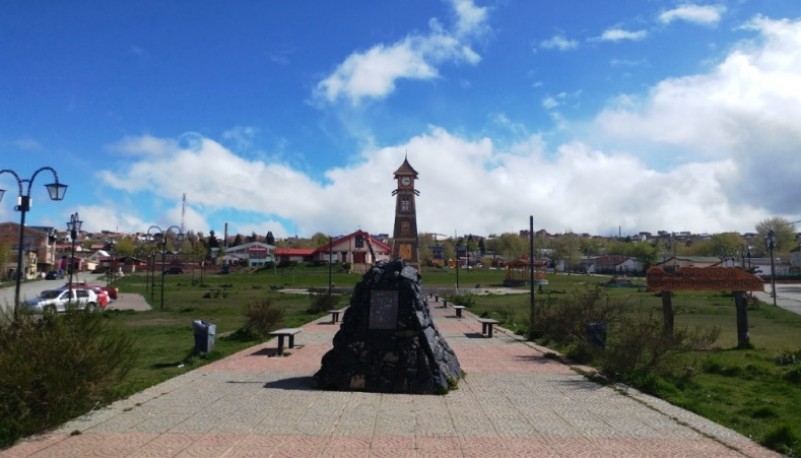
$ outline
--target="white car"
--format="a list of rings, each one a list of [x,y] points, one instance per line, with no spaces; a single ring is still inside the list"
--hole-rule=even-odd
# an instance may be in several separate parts
[[[79,288],[70,290],[67,288],[59,288],[61,289],[47,290],[43,291],[38,297],[27,300],[25,303],[30,311],[36,313],[41,313],[46,310],[57,312],[65,312],[71,306],[77,309],[83,309],[96,310],[98,306],[98,298],[96,293],[90,289],[84,288]]]

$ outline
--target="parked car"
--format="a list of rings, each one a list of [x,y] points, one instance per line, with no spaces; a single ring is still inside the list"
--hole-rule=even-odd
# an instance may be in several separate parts
[[[97,296],[97,303],[101,309],[105,309],[111,301],[110,296],[107,291],[99,286],[85,286],[95,292]]]
[[[84,309],[95,310],[98,306],[98,298],[96,293],[92,290],[88,288],[59,288],[61,289],[45,290],[38,297],[27,300],[25,304],[31,312],[38,313],[48,310],[55,312],[64,312],[71,306],[77,309]]]
[[[182,268],[180,267],[174,266],[176,267],[171,267],[163,271],[164,274],[183,274],[184,272]]]
[[[59,270],[52,270],[47,272],[45,276],[45,279],[50,280],[63,279],[65,274],[62,270],[58,269]]]

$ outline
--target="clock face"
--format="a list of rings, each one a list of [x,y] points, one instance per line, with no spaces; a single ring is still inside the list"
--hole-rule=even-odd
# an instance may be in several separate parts
[[[402,185],[407,186],[411,183],[411,179],[408,177],[403,177],[401,180]]]

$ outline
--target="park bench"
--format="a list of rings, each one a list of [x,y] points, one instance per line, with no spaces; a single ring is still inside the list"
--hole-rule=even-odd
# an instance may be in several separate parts
[[[482,324],[482,334],[488,336],[486,337],[493,338],[493,328],[495,324],[499,324],[499,321],[493,319],[483,318],[476,319]]]
[[[331,315],[331,322],[332,324],[336,324],[339,320],[340,315],[343,311],[345,309],[333,309],[328,311]]]
[[[454,305],[453,307],[455,311],[457,319],[458,318],[462,318],[462,310],[466,308],[465,306],[461,305]]]
[[[294,345],[294,336],[303,330],[300,328],[284,328],[274,331],[270,332],[270,335],[278,336],[278,346],[277,353],[280,357],[283,355],[284,343],[284,337],[288,337],[288,347],[293,349]]]

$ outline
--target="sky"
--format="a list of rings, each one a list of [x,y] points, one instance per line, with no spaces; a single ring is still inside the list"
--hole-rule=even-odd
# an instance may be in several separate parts
[[[406,158],[419,173],[417,207],[418,231],[445,234],[497,234],[527,229],[530,215],[537,230],[612,235],[664,230],[700,233],[754,232],[756,223],[775,216],[801,221],[801,4],[797,0],[692,2],[643,0],[390,0],[378,2],[316,1],[36,1],[0,1],[0,169],[14,171],[33,202],[25,224],[63,227],[76,211],[86,231],[146,232],[151,225],[203,232],[263,235],[270,231],[277,237],[348,234],[358,229],[391,235],[395,209],[393,173]],[[0,173],[0,221],[20,221],[14,208],[20,185],[12,173]],[[44,186],[55,179],[52,172],[69,187],[64,201],[49,201]]]

